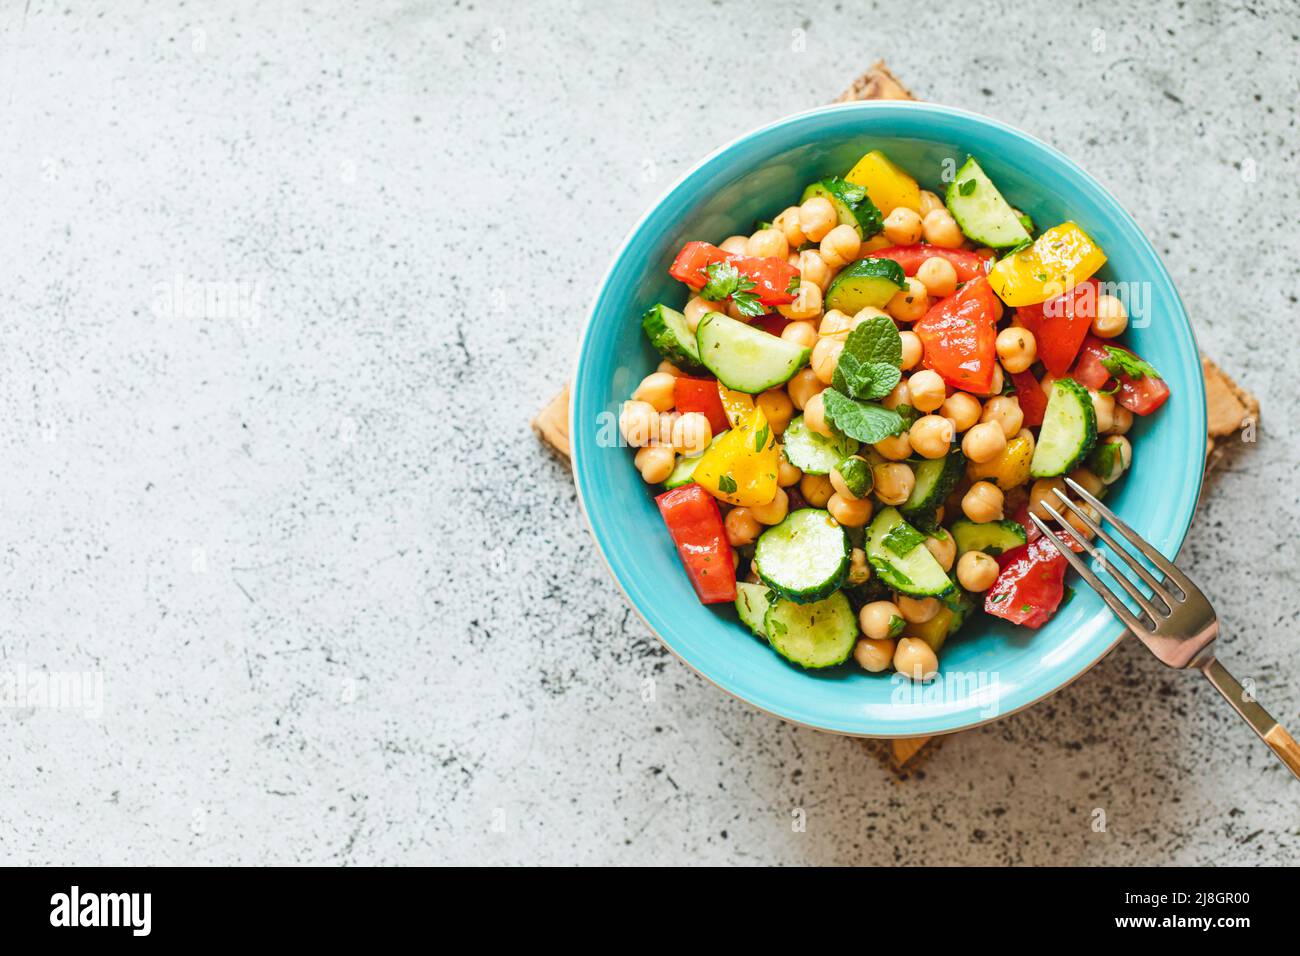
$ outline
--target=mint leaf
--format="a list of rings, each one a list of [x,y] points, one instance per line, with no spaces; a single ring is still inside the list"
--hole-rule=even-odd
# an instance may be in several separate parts
[[[737,488],[737,484],[734,478],[729,474],[725,474],[719,477],[718,483],[719,491],[725,494],[730,494],[736,492]]]
[[[904,430],[902,418],[897,412],[876,404],[853,400],[831,387],[823,393],[824,408],[826,419],[841,433],[864,443],[871,444],[881,441]]]
[[[907,622],[901,617],[897,615],[891,615],[889,621],[888,637],[895,638],[902,633]]]
[[[895,324],[885,315],[870,318],[853,329],[846,338],[845,346],[833,375],[833,387],[852,398],[877,399],[889,394],[897,385],[901,378],[901,338]]]
[[[768,442],[770,435],[770,426],[765,425],[755,434],[754,443],[754,447],[755,453],[762,452]]]
[[[898,525],[885,534],[881,543],[892,552],[900,557],[904,557],[917,547],[923,544],[924,536],[908,524],[904,523]]]
[[[1125,350],[1111,346],[1103,346],[1107,356],[1101,359],[1101,364],[1114,376],[1125,376],[1135,379],[1146,377],[1157,379],[1162,378],[1157,370],[1147,362]]]

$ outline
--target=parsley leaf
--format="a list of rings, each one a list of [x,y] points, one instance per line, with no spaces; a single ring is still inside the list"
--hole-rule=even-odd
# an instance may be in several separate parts
[[[767,310],[752,291],[755,287],[754,281],[740,272],[733,263],[725,261],[711,264],[706,267],[707,282],[698,294],[702,298],[711,301],[719,301],[730,297],[742,314],[748,317],[754,317],[765,315]]]
[[[895,638],[902,633],[906,625],[906,621],[901,617],[897,615],[891,615],[889,621],[888,637]]]
[[[976,180],[972,178],[964,181],[958,184],[958,191],[961,196],[966,196],[971,194],[975,189],[977,185]]]
[[[770,435],[770,426],[765,424],[762,428],[757,431],[754,438],[754,449],[755,453],[761,452],[767,445]]]
[[[1101,359],[1101,363],[1114,377],[1125,376],[1134,379],[1139,379],[1145,377],[1156,379],[1162,378],[1156,369],[1148,363],[1128,351],[1112,346],[1103,346],[1107,356]]]
[[[851,398],[876,399],[888,395],[901,380],[901,338],[895,325],[886,315],[872,316],[850,332],[833,375],[833,386]]]
[[[729,474],[723,474],[718,481],[718,487],[721,492],[725,494],[730,494],[736,492],[737,488],[737,484],[734,478]]]
[[[924,536],[908,524],[904,523],[898,525],[885,534],[881,542],[884,546],[900,557],[904,557],[917,547],[923,544]]]
[[[791,277],[791,279],[785,291],[790,295],[797,295],[801,282],[801,276],[797,274]]]
[[[873,444],[903,431],[904,427],[901,416],[897,412],[876,404],[859,401],[846,397],[832,387],[823,393],[825,416],[832,426],[845,435],[867,444]]]

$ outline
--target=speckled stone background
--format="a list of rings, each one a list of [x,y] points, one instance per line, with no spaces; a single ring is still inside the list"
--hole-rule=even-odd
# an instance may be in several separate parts
[[[1300,787],[1197,677],[1167,672],[1131,643],[1044,705],[944,743],[915,778],[899,783],[854,741],[787,726],[713,689],[667,654],[625,603],[592,550],[565,466],[538,447],[526,420],[562,383],[593,286],[626,229],[672,179],[716,144],[772,118],[829,100],[881,55],[923,98],[988,112],[1064,148],[1117,193],[1155,240],[1180,286],[1204,347],[1264,401],[1264,427],[1216,479],[1183,555],[1226,619],[1223,654],[1275,712],[1300,725],[1297,439],[1289,429],[1297,402],[1300,22],[1294,3],[1063,4],[992,0],[952,21],[920,21],[915,4],[663,3],[11,3],[0,5],[0,404],[3,429],[0,670],[89,671],[103,676],[102,717],[31,705],[0,710],[0,863],[1288,863],[1300,849]]]

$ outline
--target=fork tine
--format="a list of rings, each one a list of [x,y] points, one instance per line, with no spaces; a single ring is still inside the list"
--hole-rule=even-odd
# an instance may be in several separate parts
[[[1039,529],[1063,555],[1076,572],[1081,575],[1110,608],[1133,633],[1140,637],[1149,637],[1150,633],[1145,626],[1119,598],[1103,584],[1094,572],[1068,547],[1063,543],[1041,519],[1031,513],[1029,517]]]
[[[1061,489],[1055,489],[1055,493],[1062,503],[1105,543],[1116,555],[1122,558],[1126,566],[1140,578],[1166,606],[1171,613],[1175,606],[1175,598],[1128,550],[1123,548],[1085,511],[1068,498]]]
[[[1118,530],[1141,554],[1164,574],[1167,580],[1172,580],[1187,597],[1200,592],[1187,576],[1139,535],[1126,523],[1092,494],[1072,479],[1067,477],[1064,482],[1083,500],[1095,508],[1104,519]]]
[[[1081,546],[1088,555],[1101,561],[1103,567],[1138,605],[1152,622],[1153,626],[1158,624],[1163,615],[1158,617],[1154,607],[1135,585],[1123,573],[1115,573],[1110,567],[1108,560],[1085,538],[1080,534],[1047,502],[1043,500],[1042,505],[1068,534],[1076,542]]]

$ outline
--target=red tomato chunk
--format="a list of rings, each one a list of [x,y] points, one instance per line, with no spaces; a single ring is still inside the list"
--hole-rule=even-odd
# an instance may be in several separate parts
[[[702,486],[691,483],[661,494],[655,500],[676,546],[682,563],[701,602],[707,604],[735,602],[737,593],[733,554],[716,500]]]
[[[917,244],[909,246],[893,246],[866,253],[864,257],[889,259],[900,264],[906,276],[914,276],[922,264],[930,258],[940,257],[945,259],[954,266],[959,282],[968,282],[986,274],[986,264],[989,260],[967,250],[941,248],[931,245]]]
[[[1123,406],[1138,415],[1148,415],[1163,405],[1170,395],[1170,389],[1163,379],[1146,376],[1135,378],[1125,375],[1114,376],[1103,364],[1103,359],[1107,357],[1107,346],[1137,357],[1131,350],[1120,348],[1090,334],[1085,341],[1073,374],[1074,378],[1086,387],[1101,391],[1113,377],[1120,385],[1115,398]]]
[[[709,421],[712,434],[716,435],[730,428],[730,423],[722,404],[717,381],[713,379],[703,379],[680,376],[674,382],[674,400],[676,410],[682,413],[697,412],[704,415]]]
[[[1059,607],[1064,594],[1064,578],[1067,562],[1050,541],[1040,537],[1031,543],[1007,551],[997,559],[1001,569],[999,576],[986,595],[985,612],[1016,624],[1034,628],[1042,627]]]
[[[996,350],[996,323],[1000,314],[1000,308],[995,295],[985,278],[981,277],[967,283],[959,292],[936,303],[912,328],[923,344],[925,365],[939,374],[947,384],[954,388],[986,396],[991,389],[997,357]]]

